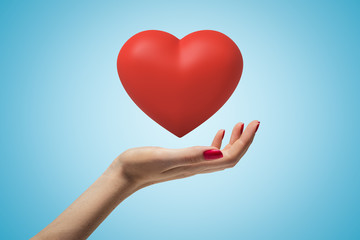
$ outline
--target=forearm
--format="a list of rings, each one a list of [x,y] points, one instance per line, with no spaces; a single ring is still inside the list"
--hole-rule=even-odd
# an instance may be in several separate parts
[[[86,239],[117,206],[126,198],[136,191],[135,186],[125,179],[118,176],[112,176],[108,174],[103,174],[77,199],[60,215],[51,223],[32,239]]]

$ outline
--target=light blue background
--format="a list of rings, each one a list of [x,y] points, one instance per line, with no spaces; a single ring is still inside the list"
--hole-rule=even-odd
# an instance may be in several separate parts
[[[150,145],[175,148],[209,144],[218,129],[225,128],[227,142],[233,125],[239,121],[249,122],[254,119],[262,121],[257,136],[247,154],[235,168],[220,172],[155,185],[139,191],[123,202],[94,233],[90,239],[352,239],[359,239],[359,182],[359,77],[360,7],[357,1],[260,1],[148,1],[97,1],[2,1],[0,5],[0,37],[1,120],[0,136],[1,150],[1,220],[0,239],[26,239],[34,235],[48,224],[70,204],[102,173],[115,157],[127,148]],[[157,29],[169,32],[180,38],[196,30],[211,29],[225,33],[237,43],[243,54],[244,70],[240,83],[230,100],[210,119],[182,139],[178,139],[148,118],[128,97],[117,76],[116,59],[121,46],[134,34],[146,29]]]

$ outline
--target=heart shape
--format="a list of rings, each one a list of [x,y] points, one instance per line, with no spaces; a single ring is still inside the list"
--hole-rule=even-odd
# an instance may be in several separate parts
[[[211,30],[196,31],[180,39],[166,32],[155,30],[149,30],[138,33],[129,39],[120,50],[117,61],[118,75],[127,93],[139,108],[157,123],[178,137],[182,137],[200,125],[214,114],[225,104],[236,88],[240,80],[243,67],[243,61],[241,53],[236,44],[227,36],[219,32]]]

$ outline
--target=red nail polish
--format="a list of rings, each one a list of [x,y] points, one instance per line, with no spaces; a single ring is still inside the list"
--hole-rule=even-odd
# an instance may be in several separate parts
[[[222,135],[222,139],[223,139],[225,134],[225,130],[224,130]]]
[[[240,134],[242,134],[244,128],[244,124],[243,123],[240,129]]]
[[[261,122],[258,122],[258,124],[255,131],[256,133],[259,127],[260,123]]]
[[[221,158],[223,157],[223,155],[221,151],[216,149],[209,149],[211,150],[207,150],[203,152],[203,155],[206,160],[211,160]]]

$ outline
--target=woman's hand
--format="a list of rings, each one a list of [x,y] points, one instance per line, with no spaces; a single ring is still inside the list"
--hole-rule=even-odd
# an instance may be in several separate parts
[[[144,147],[134,148],[127,150],[118,156],[104,173],[106,175],[119,177],[120,181],[128,181],[137,189],[156,183],[192,176],[201,173],[208,173],[222,170],[227,168],[234,167],[241,158],[246,152],[253,140],[260,123],[259,121],[252,121],[243,132],[244,124],[240,122],[233,129],[229,143],[220,151],[225,130],[219,130],[214,138],[211,146],[198,146],[180,149],[169,149],[158,147]]]
[[[220,151],[222,141],[224,134],[224,130],[219,130],[214,139],[210,147],[200,146],[181,149],[168,149],[157,147],[149,147],[135,148],[127,150],[117,157],[106,171],[77,199],[61,214],[51,223],[32,239],[62,239],[71,240],[86,239],[111,212],[126,198],[139,189],[155,183],[192,176],[196,174],[212,172],[235,166],[248,149],[252,142],[259,125],[259,121],[252,121],[243,132],[244,123],[240,123],[236,124],[232,132],[229,144]]]

